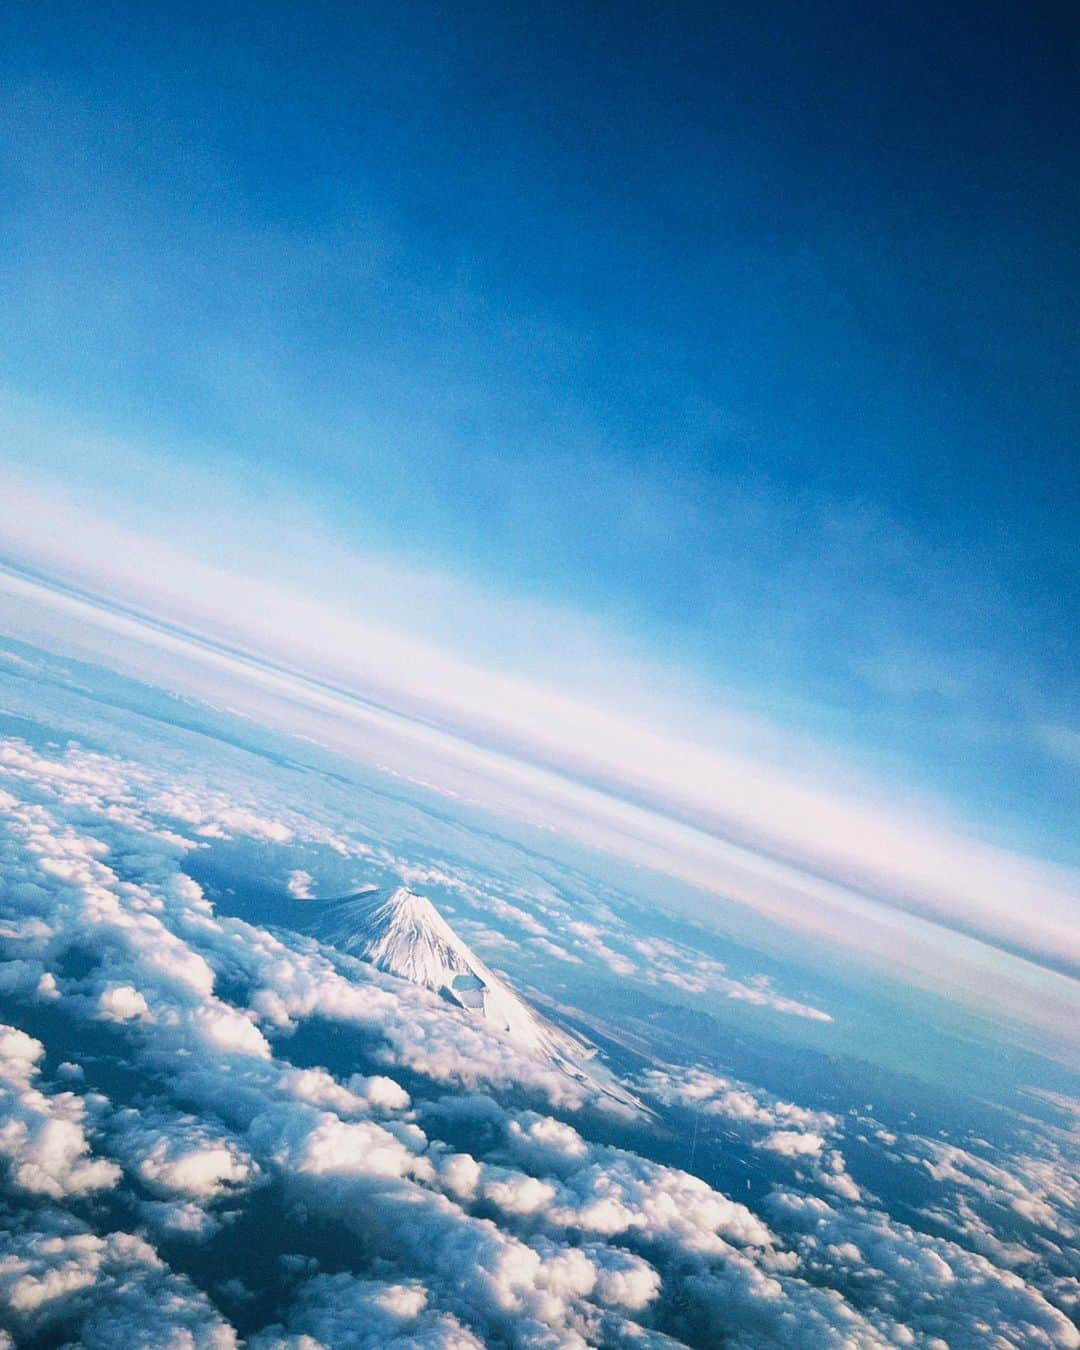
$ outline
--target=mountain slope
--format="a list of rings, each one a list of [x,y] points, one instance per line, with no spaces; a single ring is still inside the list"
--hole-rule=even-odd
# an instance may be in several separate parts
[[[486,1022],[526,1051],[557,1059],[575,1061],[589,1058],[594,1052],[590,1046],[553,1026],[532,1009],[466,945],[428,899],[401,886],[388,897],[365,894],[319,904],[311,930],[323,941],[382,970],[436,992],[449,1003]]]
[[[477,1019],[525,1053],[546,1062],[589,1090],[597,1106],[626,1115],[647,1116],[652,1113],[598,1061],[595,1046],[557,1027],[533,1009],[485,964],[452,929],[430,900],[401,886],[387,897],[366,891],[340,899],[302,902],[306,931],[342,952],[368,962],[380,970],[433,991],[462,1013]]]

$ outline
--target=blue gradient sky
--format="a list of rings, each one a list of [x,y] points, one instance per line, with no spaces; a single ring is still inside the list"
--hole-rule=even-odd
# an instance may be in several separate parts
[[[0,456],[39,490],[73,496],[88,512],[270,577],[288,577],[291,557],[265,558],[284,511],[304,517],[306,546],[295,579],[326,593],[349,586],[334,564],[344,550],[387,557],[473,587],[497,608],[420,606],[403,617],[473,659],[556,681],[566,660],[513,604],[550,605],[687,683],[682,718],[721,708],[765,718],[782,733],[819,738],[878,775],[953,802],[979,833],[1057,859],[1077,861],[1077,449],[1080,418],[1075,230],[1080,131],[1075,28],[1051,6],[802,6],[505,6],[15,6],[4,17],[0,353],[6,373]],[[9,560],[34,562],[10,529],[0,541]]]

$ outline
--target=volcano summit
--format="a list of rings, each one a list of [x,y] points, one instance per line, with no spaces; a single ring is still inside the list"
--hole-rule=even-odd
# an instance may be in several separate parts
[[[546,1057],[575,1062],[592,1057],[596,1051],[586,1043],[555,1027],[533,1010],[467,946],[428,899],[402,886],[388,896],[362,894],[319,903],[310,931],[321,940],[386,972],[431,990],[451,1004],[484,1021],[524,1049]]]

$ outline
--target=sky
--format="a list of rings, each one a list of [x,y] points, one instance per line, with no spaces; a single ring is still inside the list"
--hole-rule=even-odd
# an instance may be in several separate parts
[[[1076,925],[1078,413],[1076,25],[1052,6],[775,6],[423,6],[40,7],[8,6],[0,35],[0,288],[1,559],[265,660],[362,693],[479,744],[825,876],[977,930],[1052,965],[1073,968]]]

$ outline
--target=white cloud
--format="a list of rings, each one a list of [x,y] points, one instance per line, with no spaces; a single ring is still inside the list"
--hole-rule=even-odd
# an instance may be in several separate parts
[[[828,1012],[778,993],[767,976],[757,975],[747,980],[737,980],[728,975],[722,963],[670,942],[653,939],[636,939],[631,945],[648,959],[641,970],[642,977],[650,984],[666,983],[692,995],[717,995],[780,1013],[826,1023],[834,1020]]]
[[[1005,1347],[1080,1347],[1080,1331],[1040,1293],[1017,1276],[953,1242],[927,1236],[878,1212],[854,1205],[836,1209],[824,1200],[780,1191],[769,1199],[769,1212],[774,1219],[803,1236],[798,1244],[806,1260],[813,1263],[825,1278],[837,1281],[852,1265],[869,1267],[878,1273],[873,1283],[864,1283],[864,1296],[924,1338],[940,1337],[943,1344],[976,1343],[979,1336],[996,1335]]]
[[[372,1109],[401,1112],[410,1106],[409,1094],[394,1080],[384,1075],[366,1076],[353,1073],[345,1084],[339,1083],[322,1068],[289,1069],[281,1075],[279,1080],[281,1088],[302,1100],[326,1107],[346,1116],[356,1114],[367,1115]]]
[[[110,1147],[148,1190],[156,1195],[206,1201],[247,1186],[256,1178],[258,1171],[251,1157],[234,1137],[189,1115],[146,1108],[113,1112],[108,1123]]]
[[[119,1169],[109,1160],[92,1157],[85,1126],[87,1111],[84,1099],[70,1092],[46,1094],[37,1086],[39,1063],[45,1052],[43,1044],[15,1027],[0,1025],[0,1159],[5,1163],[10,1182],[20,1190],[57,1199],[112,1188],[120,1177]]]
[[[777,1131],[796,1126],[802,1131],[833,1135],[839,1128],[839,1119],[828,1112],[811,1110],[699,1067],[681,1068],[668,1067],[648,1070],[641,1077],[642,1090],[655,1095],[666,1102],[687,1106],[706,1114],[749,1125],[767,1127]]]
[[[295,869],[289,875],[287,881],[287,889],[294,898],[302,900],[309,899],[313,896],[314,879],[311,873],[303,869]]]
[[[203,1205],[192,1201],[178,1200],[149,1200],[138,1203],[137,1211],[142,1223],[150,1233],[163,1240],[183,1240],[198,1244],[207,1242],[221,1231],[223,1221]]]
[[[1075,1022],[1075,998],[1059,980],[1050,999],[1032,987],[1024,965],[959,936],[967,928],[1052,961],[1080,959],[1070,912],[1077,879],[1072,871],[981,842],[961,821],[951,826],[939,804],[888,801],[880,786],[851,784],[849,770],[832,775],[843,787],[822,788],[819,761],[799,775],[717,738],[711,742],[667,729],[631,708],[610,707],[467,661],[386,625],[312,601],[311,595],[221,569],[81,516],[79,530],[55,527],[62,503],[46,501],[25,485],[16,485],[23,507],[12,514],[15,554],[36,555],[44,538],[62,551],[37,563],[69,572],[86,568],[87,530],[97,540],[95,560],[82,580],[177,624],[262,654],[265,660],[141,625],[116,609],[102,609],[5,573],[4,586],[38,615],[63,611],[63,627],[108,650],[111,663],[142,671],[156,667],[182,692],[237,702],[264,721],[371,760],[372,754],[429,775],[436,761],[441,785],[566,834],[750,906],[787,925],[845,947],[933,988],[941,988],[942,946],[948,947],[951,984],[981,1006],[1007,1004],[1033,1023],[1068,1037]],[[349,687],[407,716],[399,718],[331,692],[328,685]],[[903,919],[890,905],[954,926],[951,936],[914,918]],[[113,558],[145,557],[147,566],[117,570]],[[48,531],[27,531],[25,522],[47,512]],[[273,662],[306,666],[313,678],[293,675]],[[468,743],[434,727],[466,731]],[[585,783],[609,784],[613,795],[585,787]],[[79,536],[79,558],[65,546]],[[284,838],[278,821],[267,838]],[[606,680],[605,696],[622,681]]]
[[[898,1144],[903,1159],[923,1171],[942,1187],[954,1207],[948,1221],[962,1232],[977,1234],[981,1246],[994,1245],[998,1240],[986,1232],[985,1221],[978,1218],[967,1205],[970,1200],[1014,1213],[1032,1226],[1072,1244],[1080,1237],[1080,1183],[1074,1161],[1076,1138],[1066,1131],[1063,1141],[1064,1151],[1052,1132],[1044,1132],[1031,1140],[1038,1152],[1016,1152],[996,1162],[982,1154],[995,1151],[983,1140],[980,1154],[950,1143],[909,1133]]]
[[[654,1099],[729,1123],[772,1151],[785,1176],[807,1169],[813,1186],[847,1193],[843,1206],[790,1190],[772,1198],[769,1219],[685,1172],[594,1139],[596,1089],[528,1057],[426,993],[294,936],[220,916],[176,866],[187,851],[180,820],[146,809],[157,780],[147,766],[86,759],[77,748],[45,756],[17,746],[0,843],[0,864],[31,924],[6,941],[35,972],[52,973],[64,1014],[111,1038],[143,1086],[139,1114],[94,1097],[44,1092],[35,1084],[42,1045],[12,1027],[1,1061],[23,1135],[12,1135],[8,1156],[47,1198],[115,1189],[154,1234],[207,1241],[257,1183],[293,1213],[354,1235],[343,1251],[377,1251],[381,1269],[325,1276],[303,1262],[282,1321],[252,1343],[294,1346],[367,1328],[385,1344],[473,1345],[506,1340],[525,1346],[648,1343],[657,1325],[702,1342],[721,1318],[733,1347],[903,1344],[917,1333],[929,1344],[936,1316],[961,1343],[983,1321],[1040,1345],[1072,1346],[1065,1321],[1035,1289],[988,1259],[895,1224],[868,1206],[843,1167],[841,1120],[706,1071],[657,1068],[641,1080]],[[69,1220],[50,1236],[21,1226],[0,1265],[12,1325],[33,1332],[68,1318],[84,1344],[232,1345],[234,1334],[207,1299],[135,1234],[96,1233]],[[342,1037],[358,1032],[388,1073],[341,1073],[289,1062],[290,1036],[316,1023]],[[102,995],[119,989],[140,993],[151,1016],[100,1023]],[[913,1150],[912,1156],[978,1178],[966,1161]],[[838,1292],[856,1265],[870,1284],[849,1301]],[[19,978],[10,997],[32,1006],[37,985]],[[461,1094],[461,1088],[487,1088],[518,1103]],[[113,1156],[93,1157],[86,1121],[101,1124],[93,1140]],[[1027,1191],[1045,1198],[1050,1190],[1028,1170]],[[521,1094],[555,1112],[521,1109]],[[85,957],[76,971],[65,960],[72,949]],[[286,828],[301,839],[303,822],[289,817]],[[58,1059],[73,1052],[66,1043],[48,1048]],[[391,1075],[409,1070],[409,1093]]]
[[[753,1147],[798,1166],[798,1175],[806,1182],[813,1183],[848,1201],[864,1199],[862,1190],[847,1171],[842,1153],[836,1148],[827,1148],[829,1141],[838,1142],[844,1133],[840,1118],[829,1112],[812,1110],[699,1068],[679,1069],[670,1067],[648,1070],[641,1078],[642,1091],[699,1113],[703,1121],[721,1120],[747,1133],[753,1142]]]
[[[315,1350],[316,1346],[339,1347],[343,1350],[404,1350],[408,1347],[423,1347],[427,1350],[480,1350],[484,1343],[450,1314],[428,1308],[428,1292],[420,1282],[393,1283],[360,1279],[346,1273],[316,1275],[301,1285],[290,1310],[287,1325],[263,1331],[248,1343],[252,1350]]]
[[[170,1270],[150,1245],[136,1235],[117,1231],[100,1237],[57,1210],[38,1215],[33,1226],[11,1225],[0,1239],[0,1316],[18,1336],[34,1337],[78,1324],[79,1344],[90,1350],[121,1350],[136,1345],[159,1350],[234,1350],[238,1338],[207,1298],[186,1279]]]
[[[104,1020],[120,1022],[139,1020],[149,1020],[151,1016],[149,1007],[144,996],[131,985],[110,986],[102,991],[98,999],[99,1016]]]
[[[757,1143],[757,1147],[777,1153],[787,1158],[804,1157],[820,1157],[825,1145],[825,1140],[820,1134],[781,1130],[771,1133]]]

